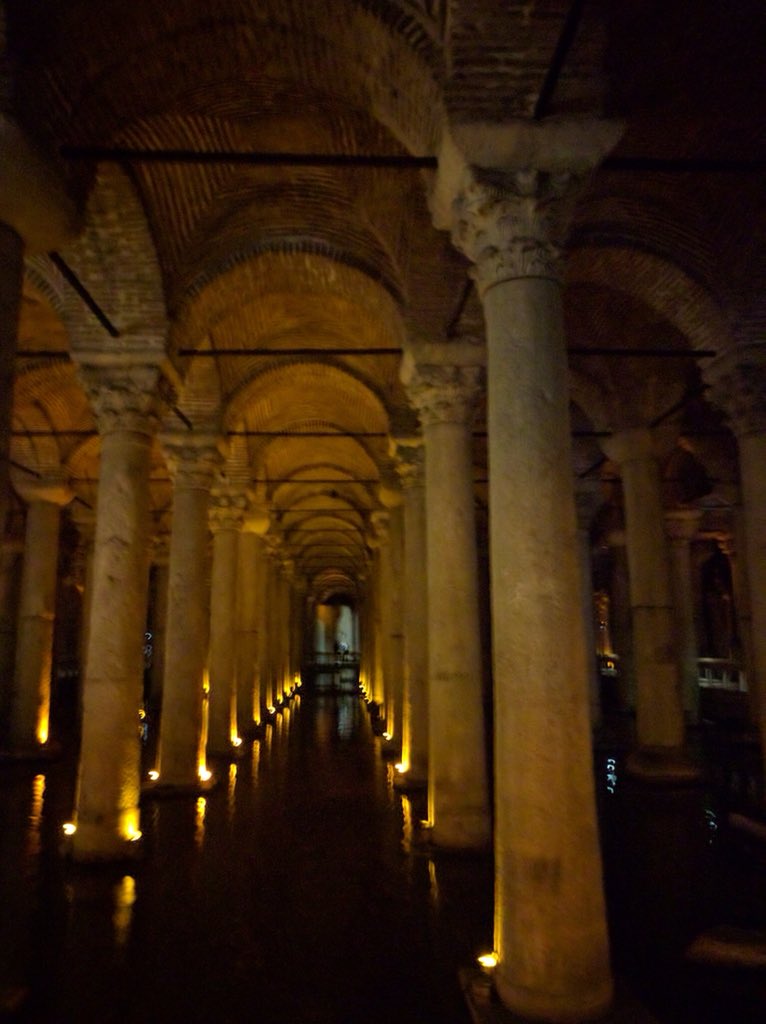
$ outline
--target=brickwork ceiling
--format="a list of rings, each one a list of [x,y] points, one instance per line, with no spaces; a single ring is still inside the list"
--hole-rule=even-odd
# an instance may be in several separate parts
[[[762,3],[667,0],[573,3],[562,0],[314,0],[167,0],[161,4],[135,0],[6,0],[3,103],[60,167],[82,210],[84,230],[61,254],[120,335],[120,343],[164,345],[180,386],[176,416],[230,434],[230,471],[260,482],[266,498],[299,557],[309,551],[330,590],[349,584],[347,564],[362,574],[369,512],[380,504],[375,481],[390,481],[394,471],[386,436],[417,425],[398,376],[398,351],[408,336],[440,341],[451,330],[482,330],[475,293],[462,303],[467,263],[432,224],[427,201],[428,171],[406,168],[217,162],[101,162],[61,158],[62,145],[216,152],[435,157],[447,123],[600,112],[626,120],[616,156],[690,161],[684,173],[601,169],[579,203],[571,233],[565,295],[567,339],[571,348],[705,350],[764,339],[766,275],[763,187],[766,12]],[[37,470],[57,460],[68,466],[82,501],[94,501],[100,446],[69,350],[104,345],[107,333],[46,256],[30,258],[21,313],[13,460]],[[578,427],[619,425],[609,406],[626,415],[625,394],[657,416],[700,380],[696,360],[578,355],[572,361]],[[159,530],[169,529],[170,482],[158,447],[153,470],[153,507]],[[709,173],[694,168],[699,159],[748,161],[762,169]],[[481,412],[476,423],[476,480],[487,478]],[[568,23],[574,33],[559,66],[556,52]]]

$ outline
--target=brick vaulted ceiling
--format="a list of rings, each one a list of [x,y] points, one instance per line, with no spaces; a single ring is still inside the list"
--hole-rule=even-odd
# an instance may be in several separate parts
[[[480,330],[476,296],[460,306],[466,262],[431,224],[427,203],[428,171],[409,168],[124,161],[120,164],[61,158],[61,146],[305,154],[434,156],[448,123],[602,111],[625,120],[626,130],[615,157],[671,160],[665,171],[603,167],[593,178],[572,226],[565,303],[570,348],[661,348],[690,353],[763,340],[766,325],[763,186],[766,139],[762,53],[766,17],[762,3],[667,0],[604,2],[445,0],[122,0],[5,0],[7,106],[59,165],[82,209],[84,232],[61,253],[129,345],[137,331],[157,334],[181,383],[178,411],[194,424],[215,425],[230,436],[229,474],[257,482],[299,565],[309,549],[312,564],[343,586],[364,571],[369,520],[394,472],[386,435],[414,431],[417,422],[399,381],[397,352],[408,335],[443,341],[451,330]],[[14,462],[40,470],[59,460],[70,470],[82,501],[93,502],[98,471],[98,437],[68,352],[79,344],[103,345],[106,335],[44,253],[30,257],[24,288],[16,392]],[[638,380],[654,382],[634,412],[660,414],[700,380],[697,358],[619,360],[572,356],[576,425],[614,426]],[[154,458],[152,499],[158,530],[167,530],[171,487],[159,448]],[[568,17],[578,26],[542,112],[540,98]],[[485,499],[486,455],[479,409],[475,448],[478,501]],[[700,160],[740,161],[740,169],[705,169]]]

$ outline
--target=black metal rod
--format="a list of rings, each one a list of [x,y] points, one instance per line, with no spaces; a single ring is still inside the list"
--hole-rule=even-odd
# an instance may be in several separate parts
[[[33,438],[38,437],[81,437],[97,436],[98,431],[94,429],[82,430],[67,429],[63,430],[40,430],[32,429],[30,430],[12,430],[12,436]]]
[[[113,162],[204,164],[234,164],[271,167],[289,166],[302,167],[378,168],[407,170],[437,168],[437,159],[433,156],[418,156],[410,154],[364,154],[267,152],[232,150],[153,149],[144,148],[62,145],[59,151],[64,159]]]
[[[194,424],[175,404],[172,408],[173,412],[177,417],[189,430],[193,430]]]
[[[539,121],[547,114],[555,89],[578,30],[586,0],[573,0],[568,12],[544,81],[536,103],[533,115],[534,120]]]
[[[681,158],[623,157],[612,157],[605,158],[599,167],[604,170],[617,171],[658,173],[751,174],[762,174],[766,172],[766,160],[758,159],[722,159],[699,157]]]
[[[272,431],[250,430],[239,430],[235,431],[227,431],[227,436],[244,437],[293,438],[335,438],[339,439],[360,438],[385,438],[389,436],[388,432],[374,431],[361,432],[341,431]]]
[[[17,349],[15,354],[17,358],[34,359],[41,359],[53,361],[70,361],[71,357],[69,352],[54,352],[43,350],[31,350]]]
[[[567,349],[568,355],[587,356],[601,356],[625,358],[671,358],[688,359],[713,358],[718,354],[716,350],[707,349],[695,350],[683,350],[668,348],[618,348],[600,347],[572,346]]]
[[[104,312],[76,274],[68,265],[58,252],[52,250],[48,255],[51,260],[65,279],[81,298],[112,338],[117,338],[121,335],[119,331]]]
[[[403,350],[397,347],[359,348],[326,347],[303,347],[284,349],[258,348],[244,348],[210,349],[199,350],[186,348],[178,350],[178,356],[183,357],[215,358],[224,357],[257,357],[333,356],[400,356]]]

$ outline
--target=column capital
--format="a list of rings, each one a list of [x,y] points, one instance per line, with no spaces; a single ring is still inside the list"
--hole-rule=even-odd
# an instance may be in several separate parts
[[[187,489],[210,490],[216,473],[223,461],[222,440],[218,434],[184,431],[162,432],[160,440],[169,470],[176,487]]]
[[[561,280],[561,255],[580,182],[569,173],[548,173],[533,168],[499,173],[475,169],[472,180],[466,183],[453,203],[452,242],[474,264],[471,273],[481,297],[496,284],[521,278],[542,278]]]
[[[657,454],[655,443],[651,430],[645,427],[617,431],[609,437],[601,439],[601,447],[608,458],[619,465],[655,458]]]
[[[118,432],[132,432],[152,437],[157,433],[166,405],[173,401],[172,388],[163,376],[157,358],[150,358],[143,362],[130,362],[122,359],[100,362],[83,361],[78,363],[78,371],[94,412],[99,432],[102,436]]]
[[[18,495],[28,504],[36,502],[45,502],[62,508],[70,503],[74,497],[74,493],[69,483],[68,475],[62,470],[49,473],[38,477],[11,469],[11,478],[13,486]]]
[[[242,528],[247,510],[247,497],[243,490],[219,485],[213,489],[210,496],[209,517],[210,529],[213,534],[226,531],[238,531]]]
[[[672,543],[687,544],[696,536],[703,514],[701,509],[689,507],[679,507],[665,512],[665,518],[666,532]]]
[[[395,460],[395,467],[402,489],[406,491],[416,487],[424,487],[424,477],[425,463],[423,438],[419,436],[403,438],[392,438],[390,442],[390,448]]]
[[[738,437],[766,433],[766,343],[738,346],[712,361],[704,370],[705,380],[711,385],[713,402],[721,408],[730,419],[733,431]]]
[[[483,349],[476,345],[456,345],[446,343],[437,345],[410,346],[403,359],[400,376],[411,400],[418,412],[423,426],[449,422],[467,424],[472,421],[476,405],[485,377]]]

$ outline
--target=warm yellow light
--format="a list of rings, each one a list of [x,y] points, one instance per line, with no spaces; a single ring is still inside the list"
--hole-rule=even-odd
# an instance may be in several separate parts
[[[270,714],[274,714],[276,712],[276,708],[273,704],[268,706],[268,711]]]
[[[129,842],[135,842],[139,841],[142,837],[142,833],[139,829],[131,828],[126,837]]]
[[[209,781],[212,777],[212,772],[204,765],[200,765],[198,769],[198,774],[201,781],[205,782]]]
[[[395,765],[396,771],[401,774],[405,774],[408,770],[408,766],[405,764],[400,762]]]
[[[383,738],[387,741],[391,740],[392,736],[391,732],[386,731],[382,734]]]
[[[243,741],[241,737],[235,735],[231,738],[232,746],[238,747],[242,745]]]
[[[62,828],[64,833],[68,836],[73,835],[76,831],[76,825],[72,822],[68,822],[63,824]]]
[[[149,780],[156,781],[159,779],[159,772],[155,770],[150,770],[148,773]]]
[[[36,729],[36,736],[40,745],[45,745],[48,739],[49,731],[47,713],[44,718],[41,716]]]
[[[205,695],[209,694],[210,688],[209,672],[206,668],[203,675],[203,692]]]
[[[143,721],[146,717],[146,712],[144,708],[139,708],[138,715],[139,719]]]
[[[492,969],[496,967],[498,962],[497,954],[493,952],[480,955],[477,959],[478,963],[485,969]]]

